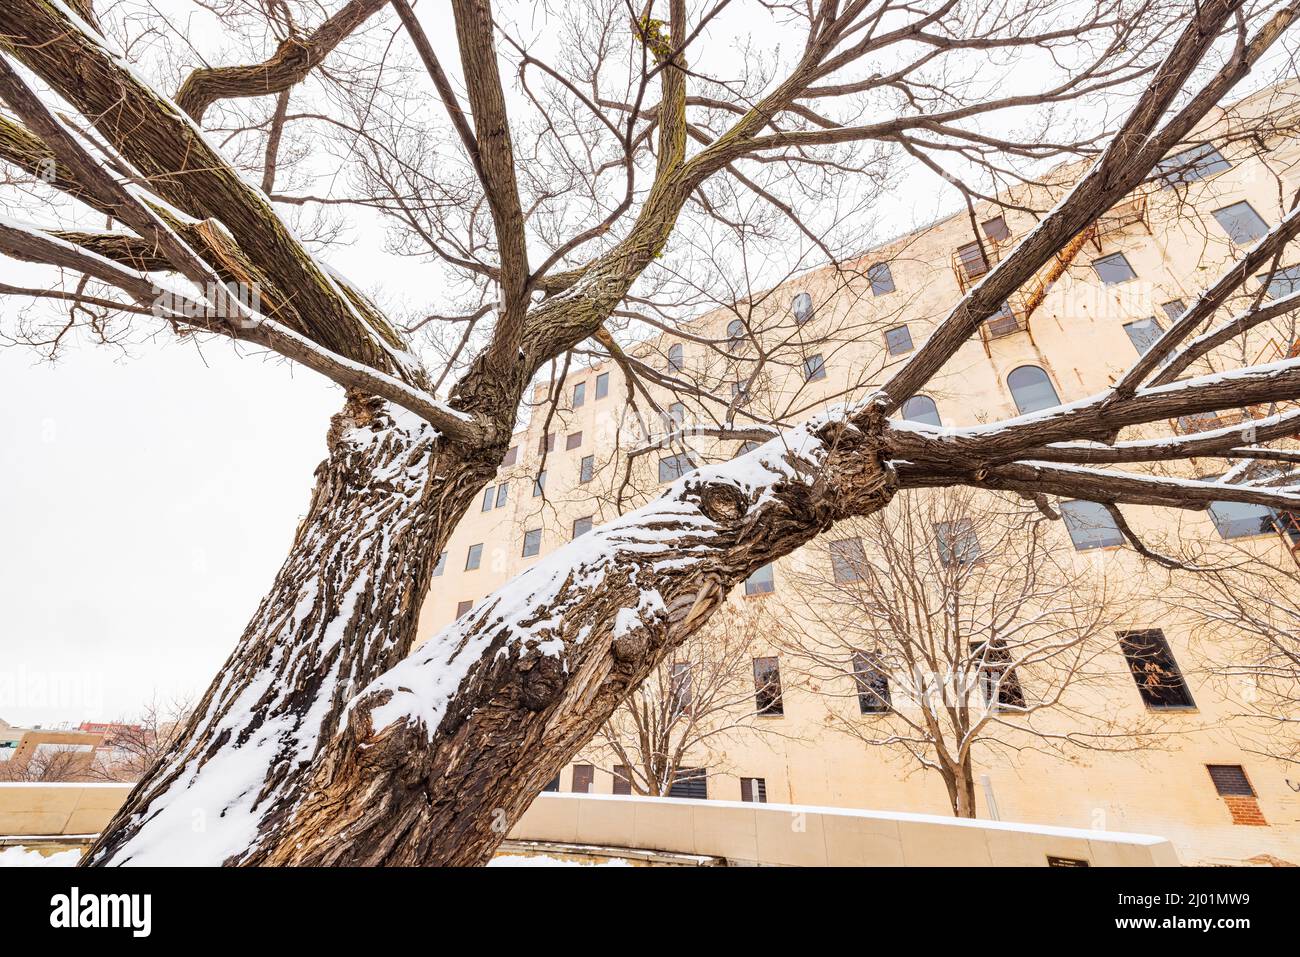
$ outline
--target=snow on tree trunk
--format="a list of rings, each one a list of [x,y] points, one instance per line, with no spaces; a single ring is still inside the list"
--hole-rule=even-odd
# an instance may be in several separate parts
[[[442,453],[438,434],[425,423],[378,400],[352,395],[330,426],[328,459],[319,466],[312,500],[275,582],[176,743],[138,784],[85,859],[87,864],[219,864],[246,861],[278,831],[302,797],[314,760],[334,736],[349,700],[362,688],[407,656],[414,638],[420,609],[442,542],[494,467]]]
[[[736,460],[696,471],[675,483],[663,497],[559,549],[491,596],[356,696],[339,739],[322,751],[307,795],[277,836],[243,859],[250,864],[463,865],[484,863],[546,783],[583,747],[623,699],[675,646],[703,625],[731,588],[757,568],[793,550],[841,518],[882,508],[892,495],[892,483],[877,454],[881,422],[830,412]]]

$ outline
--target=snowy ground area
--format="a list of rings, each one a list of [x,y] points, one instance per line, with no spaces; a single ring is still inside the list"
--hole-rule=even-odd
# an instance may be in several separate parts
[[[80,852],[76,850],[61,851],[47,856],[21,845],[0,849],[0,867],[48,866],[57,867],[74,867],[80,856]],[[507,855],[494,858],[488,866],[495,867],[553,867],[631,866],[627,861],[615,859],[586,862],[540,855]]]
[[[0,849],[0,867],[52,866],[57,867],[61,866],[70,867],[75,866],[81,855],[81,851],[75,850],[59,851],[47,856],[36,850],[19,845]]]

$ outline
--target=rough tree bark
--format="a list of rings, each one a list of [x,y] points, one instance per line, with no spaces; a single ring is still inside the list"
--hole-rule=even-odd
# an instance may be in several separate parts
[[[318,467],[310,505],[274,583],[171,751],[139,782],[86,858],[88,863],[128,863],[134,856],[153,862],[192,860],[195,842],[206,845],[206,859],[236,863],[256,853],[259,831],[276,832],[300,798],[320,749],[329,744],[348,700],[361,688],[405,658],[411,648],[424,595],[445,537],[497,466],[489,454],[476,458],[448,448],[431,426],[376,399],[353,392],[328,432],[329,457]]]

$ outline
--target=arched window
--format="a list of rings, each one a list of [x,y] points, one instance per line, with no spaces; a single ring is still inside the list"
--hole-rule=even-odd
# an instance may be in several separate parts
[[[797,324],[803,324],[813,317],[813,303],[811,295],[807,292],[800,292],[792,299],[792,310]]]
[[[1039,367],[1031,365],[1017,367],[1008,375],[1007,382],[1018,410],[1022,414],[1026,414],[1060,405],[1060,399],[1047,373]]]
[[[729,342],[729,350],[736,351],[743,345],[745,336],[745,329],[743,321],[739,319],[734,319],[727,325],[727,334]]]
[[[916,395],[905,401],[900,409],[903,419],[910,421],[937,426],[942,426],[942,422],[935,402],[929,397],[922,395]]]

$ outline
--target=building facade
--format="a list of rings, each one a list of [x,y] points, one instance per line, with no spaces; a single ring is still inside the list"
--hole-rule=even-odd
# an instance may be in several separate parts
[[[1033,210],[1048,210],[1081,170],[1055,169],[1042,184],[1021,186],[969,216],[965,211],[874,248],[852,263],[814,270],[705,315],[612,361],[574,370],[537,388],[529,427],[519,433],[496,480],[450,538],[421,617],[422,638],[447,625],[532,563],[652,495],[698,463],[730,458],[759,440],[773,422],[796,422],[818,408],[860,398],[916,349],[964,293],[1035,225]],[[1070,244],[967,343],[926,391],[903,406],[902,417],[939,427],[979,424],[1081,399],[1109,387],[1218,273],[1282,216],[1300,186],[1300,145],[1292,122],[1300,107],[1294,87],[1258,93],[1217,117],[1165,162],[1159,175]],[[1117,631],[1109,683],[1080,692],[1083,710],[1114,706],[1160,726],[1160,747],[1063,755],[1030,748],[977,759],[979,818],[1156,834],[1171,839],[1185,864],[1300,863],[1300,766],[1259,752],[1237,722],[1245,687],[1216,677],[1200,664],[1208,636],[1164,597],[1164,582],[1109,529],[1056,523],[1056,543],[1097,575],[1137,583],[1142,593]],[[753,637],[754,692],[734,707],[754,713],[750,724],[685,764],[701,773],[683,776],[672,793],[691,797],[942,813],[951,808],[937,776],[834,726],[882,719],[859,705],[848,666],[838,697],[802,682],[761,630]],[[1203,514],[1132,508],[1129,520],[1150,541],[1232,541],[1286,566],[1300,537],[1294,517],[1229,506]],[[812,543],[736,589],[733,604],[778,609],[802,571],[828,561],[825,543]],[[1166,665],[1180,671],[1187,695],[1176,701],[1154,699],[1126,662],[1119,633],[1160,635]],[[593,748],[568,765],[554,785],[563,791],[617,792],[623,787],[607,752]],[[1236,365],[1294,355],[1294,320],[1284,316],[1257,329],[1231,359]],[[1255,294],[1279,297],[1300,289],[1300,251],[1293,247],[1276,272],[1248,283],[1235,308]],[[1169,423],[1174,432],[1192,432],[1250,418],[1257,410]],[[762,695],[773,678],[780,679],[780,713]],[[1187,468],[1203,476],[1223,463],[1193,461]],[[748,439],[717,438],[724,427],[745,430]],[[1206,359],[1190,375],[1215,370]]]

